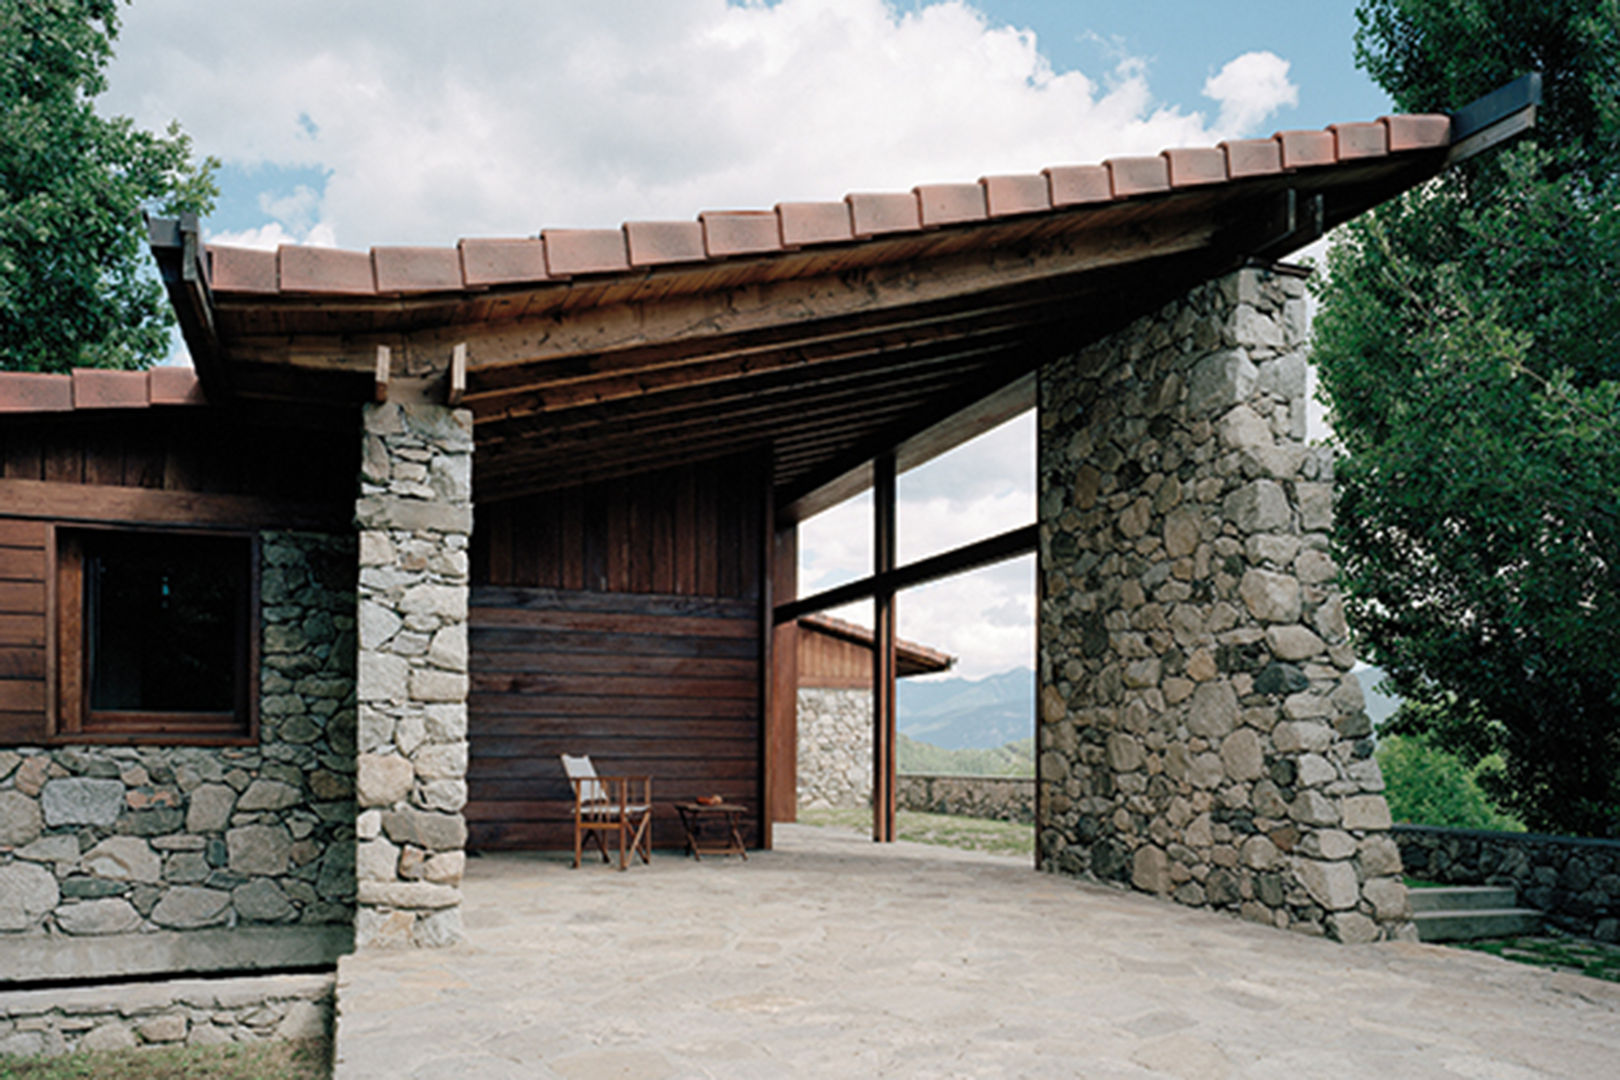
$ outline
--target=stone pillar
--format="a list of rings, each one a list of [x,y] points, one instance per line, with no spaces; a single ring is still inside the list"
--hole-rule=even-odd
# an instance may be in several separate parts
[[[1248,268],[1207,285],[1079,354],[1046,365],[1040,377],[1040,722],[1037,727],[1045,866],[1130,886],[1187,904],[1235,911],[1256,921],[1356,942],[1413,934],[1396,850],[1330,555],[1332,459],[1304,441],[1307,314],[1301,278]]]
[[[447,945],[461,939],[460,884],[464,866],[467,745],[468,640],[467,636],[468,540],[471,528],[472,414],[432,405],[388,403],[364,408],[361,491],[356,510],[359,539],[358,628],[357,899],[356,946]]]

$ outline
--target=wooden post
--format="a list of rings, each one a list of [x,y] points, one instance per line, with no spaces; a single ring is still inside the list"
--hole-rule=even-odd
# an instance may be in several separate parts
[[[773,624],[767,612],[767,632],[771,638],[771,666],[767,677],[771,680],[772,700],[767,722],[767,740],[770,784],[767,799],[770,819],[779,823],[796,821],[797,779],[797,740],[796,709],[798,678],[797,624],[792,621]],[[778,605],[796,598],[797,570],[797,524],[789,524],[773,531],[771,578],[772,605]]]
[[[873,839],[877,842],[892,842],[895,838],[896,717],[895,710],[895,595],[892,589],[879,589],[874,598],[873,678]],[[894,454],[888,451],[873,461],[874,547],[874,576],[880,579],[896,567],[896,466]]]

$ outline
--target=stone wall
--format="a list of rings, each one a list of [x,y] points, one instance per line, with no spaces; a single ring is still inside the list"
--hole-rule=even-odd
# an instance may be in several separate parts
[[[1024,823],[1034,823],[1035,785],[1034,778],[903,774],[897,778],[897,804],[900,809]]]
[[[354,544],[351,538],[287,532],[261,534],[261,655],[259,745],[246,747],[70,746],[0,750],[0,979],[20,980],[328,962],[347,949],[354,894]]]
[[[464,868],[467,744],[468,640],[468,540],[471,529],[472,418],[470,412],[440,406],[387,404],[364,408],[361,491],[356,513],[359,529],[358,654],[358,908],[355,921],[356,946],[447,945],[461,939],[460,884]]]
[[[802,687],[797,694],[798,751],[797,766],[798,806],[809,808],[870,807],[872,783],[872,696],[869,690]]]
[[[1328,548],[1332,508],[1332,459],[1304,444],[1306,302],[1301,278],[1247,268],[1205,286],[1079,354],[1050,363],[1041,370],[1038,463],[1041,579],[1038,753],[1040,757],[1044,865],[1288,928],[1354,941],[1414,935],[1386,804]]]
[[[180,980],[142,984],[0,992],[0,1058],[52,1056],[79,1051],[95,1051],[329,1037],[332,1031],[334,976],[330,975],[268,976],[216,980]]]
[[[1550,922],[1568,931],[1610,942],[1620,941],[1620,841],[1399,824],[1392,829],[1407,873],[1415,878],[1450,885],[1490,885],[1515,887],[1519,902],[1544,912]]]

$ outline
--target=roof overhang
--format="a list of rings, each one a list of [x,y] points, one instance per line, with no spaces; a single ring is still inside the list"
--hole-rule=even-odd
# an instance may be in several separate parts
[[[456,249],[374,249],[370,254],[302,248],[257,253],[199,247],[193,223],[152,223],[153,244],[207,395],[274,408],[341,412],[389,394],[454,396],[475,415],[476,484],[481,500],[495,500],[745,452],[769,459],[780,520],[800,520],[864,488],[874,454],[896,449],[900,469],[910,468],[1033,405],[1035,371],[1047,359],[1077,351],[1200,283],[1252,261],[1277,259],[1444,168],[1453,143],[1449,117],[1400,117],[1208,148],[879,196],[850,196],[841,204],[787,204],[772,212],[703,215],[700,221],[544,234],[537,240],[465,241]]]

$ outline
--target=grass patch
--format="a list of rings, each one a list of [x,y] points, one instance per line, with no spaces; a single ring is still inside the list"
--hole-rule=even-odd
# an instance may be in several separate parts
[[[901,810],[896,812],[896,833],[899,840],[932,844],[964,850],[1033,858],[1033,826],[1026,824]],[[868,808],[850,809],[801,809],[798,813],[798,823],[815,826],[843,828],[870,834],[872,815]]]
[[[1455,943],[1456,947],[1482,952],[1515,962],[1575,973],[1620,984],[1620,947],[1567,935],[1555,934],[1541,934],[1507,938]]]
[[[119,1080],[327,1080],[331,1075],[331,1045],[327,1039],[188,1047],[175,1047],[79,1053],[51,1058],[0,1059],[0,1080],[86,1080],[115,1077]]]

